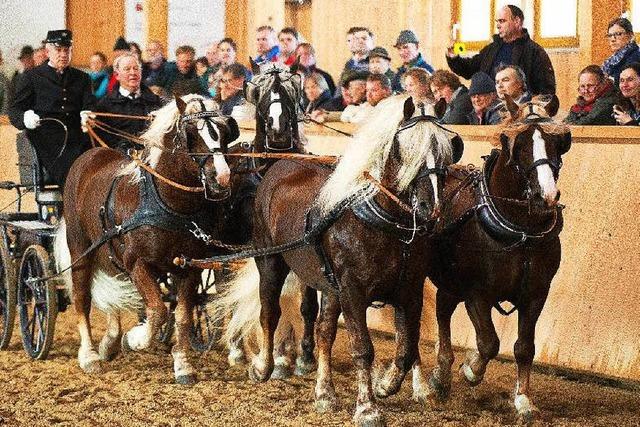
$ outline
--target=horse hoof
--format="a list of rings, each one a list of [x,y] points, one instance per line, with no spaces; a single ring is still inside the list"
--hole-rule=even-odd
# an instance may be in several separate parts
[[[86,362],[80,365],[81,368],[86,374],[93,375],[102,373],[104,370],[102,366],[102,364],[100,360],[94,360]]]
[[[386,426],[386,422],[384,416],[380,412],[380,411],[374,408],[370,408],[361,412],[354,417],[354,421],[357,426],[362,427],[382,427]]]
[[[325,413],[336,412],[338,404],[336,396],[325,395],[320,397],[316,398],[315,402],[315,406],[316,412],[321,413],[321,414]]]
[[[287,365],[281,365],[277,364],[274,368],[274,369],[270,377],[271,379],[282,380],[287,379],[291,377],[293,373],[291,367]]]
[[[374,393],[377,398],[379,398],[383,399],[388,397],[393,394],[392,392],[383,386],[380,382],[374,386]]]
[[[176,377],[176,383],[185,386],[191,386],[197,383],[197,379],[195,375],[191,374],[189,375],[180,375]]]
[[[449,396],[450,390],[450,386],[444,386],[433,374],[430,375],[428,380],[429,394],[432,398],[438,402],[444,402]]]
[[[119,349],[117,345],[117,340],[112,342],[113,345],[106,345],[101,342],[99,346],[98,352],[101,361],[106,361],[104,362],[112,361],[118,355]]]
[[[228,362],[231,367],[245,364],[246,362],[245,356],[243,352],[238,350],[239,351],[230,351],[228,356],[227,358]]]
[[[462,376],[465,381],[469,386],[474,387],[480,384],[483,379],[483,375],[477,376],[468,364],[465,363],[460,366],[460,372]]]
[[[532,404],[526,395],[521,394],[515,396],[514,403],[518,415],[518,419],[520,423],[527,425],[532,423],[535,419],[538,411],[536,407]]]
[[[314,372],[317,368],[315,358],[313,358],[310,360],[306,360],[299,356],[296,361],[296,365],[294,375],[299,376],[305,376],[309,374]]]
[[[255,382],[264,382],[269,379],[270,375],[269,369],[263,368],[265,369],[259,369],[256,365],[255,361],[248,367],[248,374],[250,379]]]
[[[127,333],[125,333],[122,335],[121,342],[121,350],[124,356],[125,355],[129,353],[134,351],[133,350],[130,346],[127,339]]]

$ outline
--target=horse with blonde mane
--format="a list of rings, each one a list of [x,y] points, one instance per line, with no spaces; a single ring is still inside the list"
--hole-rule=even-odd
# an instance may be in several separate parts
[[[177,268],[171,260],[184,252],[194,256],[205,256],[211,253],[204,240],[197,237],[207,233],[215,238],[222,226],[222,202],[229,193],[230,171],[224,157],[228,144],[239,136],[236,120],[221,115],[216,104],[197,95],[187,95],[156,111],[154,121],[142,137],[144,148],[142,160],[134,160],[115,150],[104,148],[90,149],[75,162],[69,173],[64,190],[65,221],[57,238],[57,255],[63,268],[75,261],[71,268],[72,294],[81,340],[78,356],[79,365],[86,373],[98,373],[103,371],[102,362],[114,359],[121,344],[123,350],[141,350],[149,348],[168,315],[157,280],[170,273],[178,291],[175,313],[176,329],[176,342],[172,350],[175,378],[178,383],[191,385],[196,379],[195,370],[187,358],[194,300],[200,279],[200,270]],[[107,331],[96,351],[92,338],[89,315],[92,303],[107,315]],[[120,321],[121,311],[139,312],[146,309],[146,320],[122,335]],[[65,254],[65,235],[68,248]]]
[[[518,371],[513,403],[519,417],[528,420],[534,416],[535,408],[530,398],[529,378],[535,351],[535,325],[545,303],[552,280],[559,267],[561,257],[560,232],[563,224],[557,181],[562,164],[562,157],[571,147],[571,134],[569,128],[552,120],[558,105],[555,95],[552,99],[538,97],[519,107],[508,96],[505,102],[509,117],[500,131],[496,144],[500,146],[487,157],[482,170],[460,169],[449,174],[446,181],[440,228],[434,243],[440,261],[432,263],[431,280],[437,286],[436,305],[438,328],[437,365],[429,378],[429,393],[439,399],[447,399],[451,386],[451,369],[454,359],[451,343],[450,319],[458,304],[463,302],[476,332],[477,350],[468,355],[460,370],[463,379],[474,387],[482,381],[488,362],[498,354],[499,342],[491,315],[493,307],[503,315],[510,314],[499,304],[508,300],[518,312],[518,337],[513,348]]]
[[[377,425],[385,420],[376,404],[372,389],[371,368],[374,356],[373,347],[366,323],[366,308],[378,300],[395,306],[400,351],[393,364],[398,377],[389,390],[399,385],[417,357],[422,303],[422,289],[432,254],[428,248],[427,236],[437,217],[446,166],[458,160],[462,151],[461,141],[437,124],[431,105],[414,117],[415,107],[412,98],[394,97],[380,103],[370,121],[364,125],[344,154],[334,172],[323,166],[292,161],[279,161],[270,168],[258,189],[254,214],[254,245],[261,249],[293,241],[311,230],[323,230],[310,245],[287,252],[258,257],[247,265],[230,286],[229,295],[255,295],[259,288],[261,337],[259,354],[253,358],[249,371],[250,378],[257,381],[267,381],[273,369],[274,332],[281,314],[279,299],[285,279],[292,270],[304,285],[323,292],[320,316],[316,324],[318,344],[318,374],[315,394],[317,411],[335,410],[337,398],[331,377],[331,349],[335,338],[338,316],[342,311],[352,347],[352,352],[357,371],[358,394],[354,419],[358,425]],[[243,299],[223,298],[229,312],[244,305]],[[240,322],[232,325],[237,330],[226,332],[232,335],[248,332]]]

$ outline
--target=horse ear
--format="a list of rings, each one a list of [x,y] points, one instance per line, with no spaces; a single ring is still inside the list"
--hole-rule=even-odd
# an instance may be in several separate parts
[[[562,155],[569,151],[572,141],[572,137],[571,132],[567,132],[559,139],[558,146],[557,150],[559,155]]]
[[[409,120],[413,115],[415,111],[415,106],[412,97],[409,97],[405,100],[403,109],[404,121],[405,121]]]
[[[464,143],[460,135],[456,134],[451,140],[452,147],[452,151],[453,163],[457,163],[461,158],[464,152]]]
[[[240,135],[239,127],[237,121],[232,117],[228,117],[227,120],[227,124],[229,131],[229,139],[227,142],[227,144],[232,142],[236,140]]]
[[[249,57],[251,68],[253,75],[259,75],[260,73],[260,66],[252,59],[254,58]]]
[[[434,111],[437,118],[440,119],[443,117],[446,111],[447,105],[445,98],[441,98],[435,103],[434,107]]]
[[[182,100],[182,98],[176,95],[175,94],[175,99],[176,105],[181,115],[182,115],[185,113],[186,107],[187,106],[186,102]]]
[[[517,103],[508,95],[504,93],[504,99],[503,101],[512,119],[516,119],[518,115],[519,107]]]
[[[556,115],[560,106],[558,97],[554,94],[552,94],[549,101],[544,107],[544,108],[550,118]]]

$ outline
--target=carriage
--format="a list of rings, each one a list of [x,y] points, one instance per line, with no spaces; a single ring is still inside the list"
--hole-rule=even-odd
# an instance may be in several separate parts
[[[15,140],[18,154],[19,182],[6,181],[0,182],[0,190],[14,192],[17,196],[14,210],[0,213],[0,351],[8,348],[11,339],[17,314],[19,320],[24,350],[33,359],[46,359],[52,344],[57,314],[65,311],[71,303],[60,269],[56,264],[53,256],[56,228],[62,212],[62,195],[59,186],[52,184],[46,171],[39,162],[34,148],[24,133],[20,132]],[[193,349],[199,351],[209,350],[217,340],[219,328],[211,322],[208,306],[215,297],[215,273],[210,270],[203,273],[193,312],[193,325],[190,335],[190,344]],[[162,297],[170,312],[169,319],[156,337],[162,343],[169,344],[173,336],[174,322],[173,310],[176,304],[176,289],[170,276],[161,278]],[[29,193],[33,193],[36,207],[35,211],[26,208],[22,198]]]

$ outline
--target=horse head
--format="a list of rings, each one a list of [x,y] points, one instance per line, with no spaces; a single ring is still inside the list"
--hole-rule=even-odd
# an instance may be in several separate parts
[[[418,115],[412,98],[408,98],[404,104],[403,119],[398,128],[395,135],[390,157],[399,167],[397,175],[397,184],[403,198],[408,199],[414,214],[419,221],[432,224],[440,217],[440,206],[448,166],[456,162],[461,158],[463,150],[463,142],[457,134],[445,128],[439,124],[439,119],[435,114],[441,110],[438,105],[422,104],[418,106]]]
[[[253,79],[245,85],[244,93],[247,100],[256,106],[256,131],[257,135],[256,139],[259,151],[294,151],[296,145],[299,141],[298,124],[299,102],[302,93],[301,86],[301,77],[297,74],[293,74],[275,64],[270,64],[261,70],[255,63],[251,65],[255,74]]]
[[[569,129],[566,125],[555,122],[552,117],[557,110],[558,100],[556,96],[536,96],[530,101],[519,106],[506,95],[505,103],[509,116],[500,137],[503,152],[507,155],[506,165],[510,166],[519,179],[524,192],[532,208],[540,210],[554,209],[560,197],[560,192],[557,187],[557,181],[562,164],[562,157],[571,147],[571,134]]]
[[[240,136],[237,122],[231,117],[221,115],[220,111],[212,105],[207,105],[205,99],[201,97],[194,97],[185,102],[182,98],[176,97],[176,103],[180,116],[178,120],[178,128],[176,149],[184,150],[197,162],[199,170],[199,178],[205,189],[205,198],[216,200],[229,194],[230,188],[230,170],[224,155],[227,151],[229,144]]]

